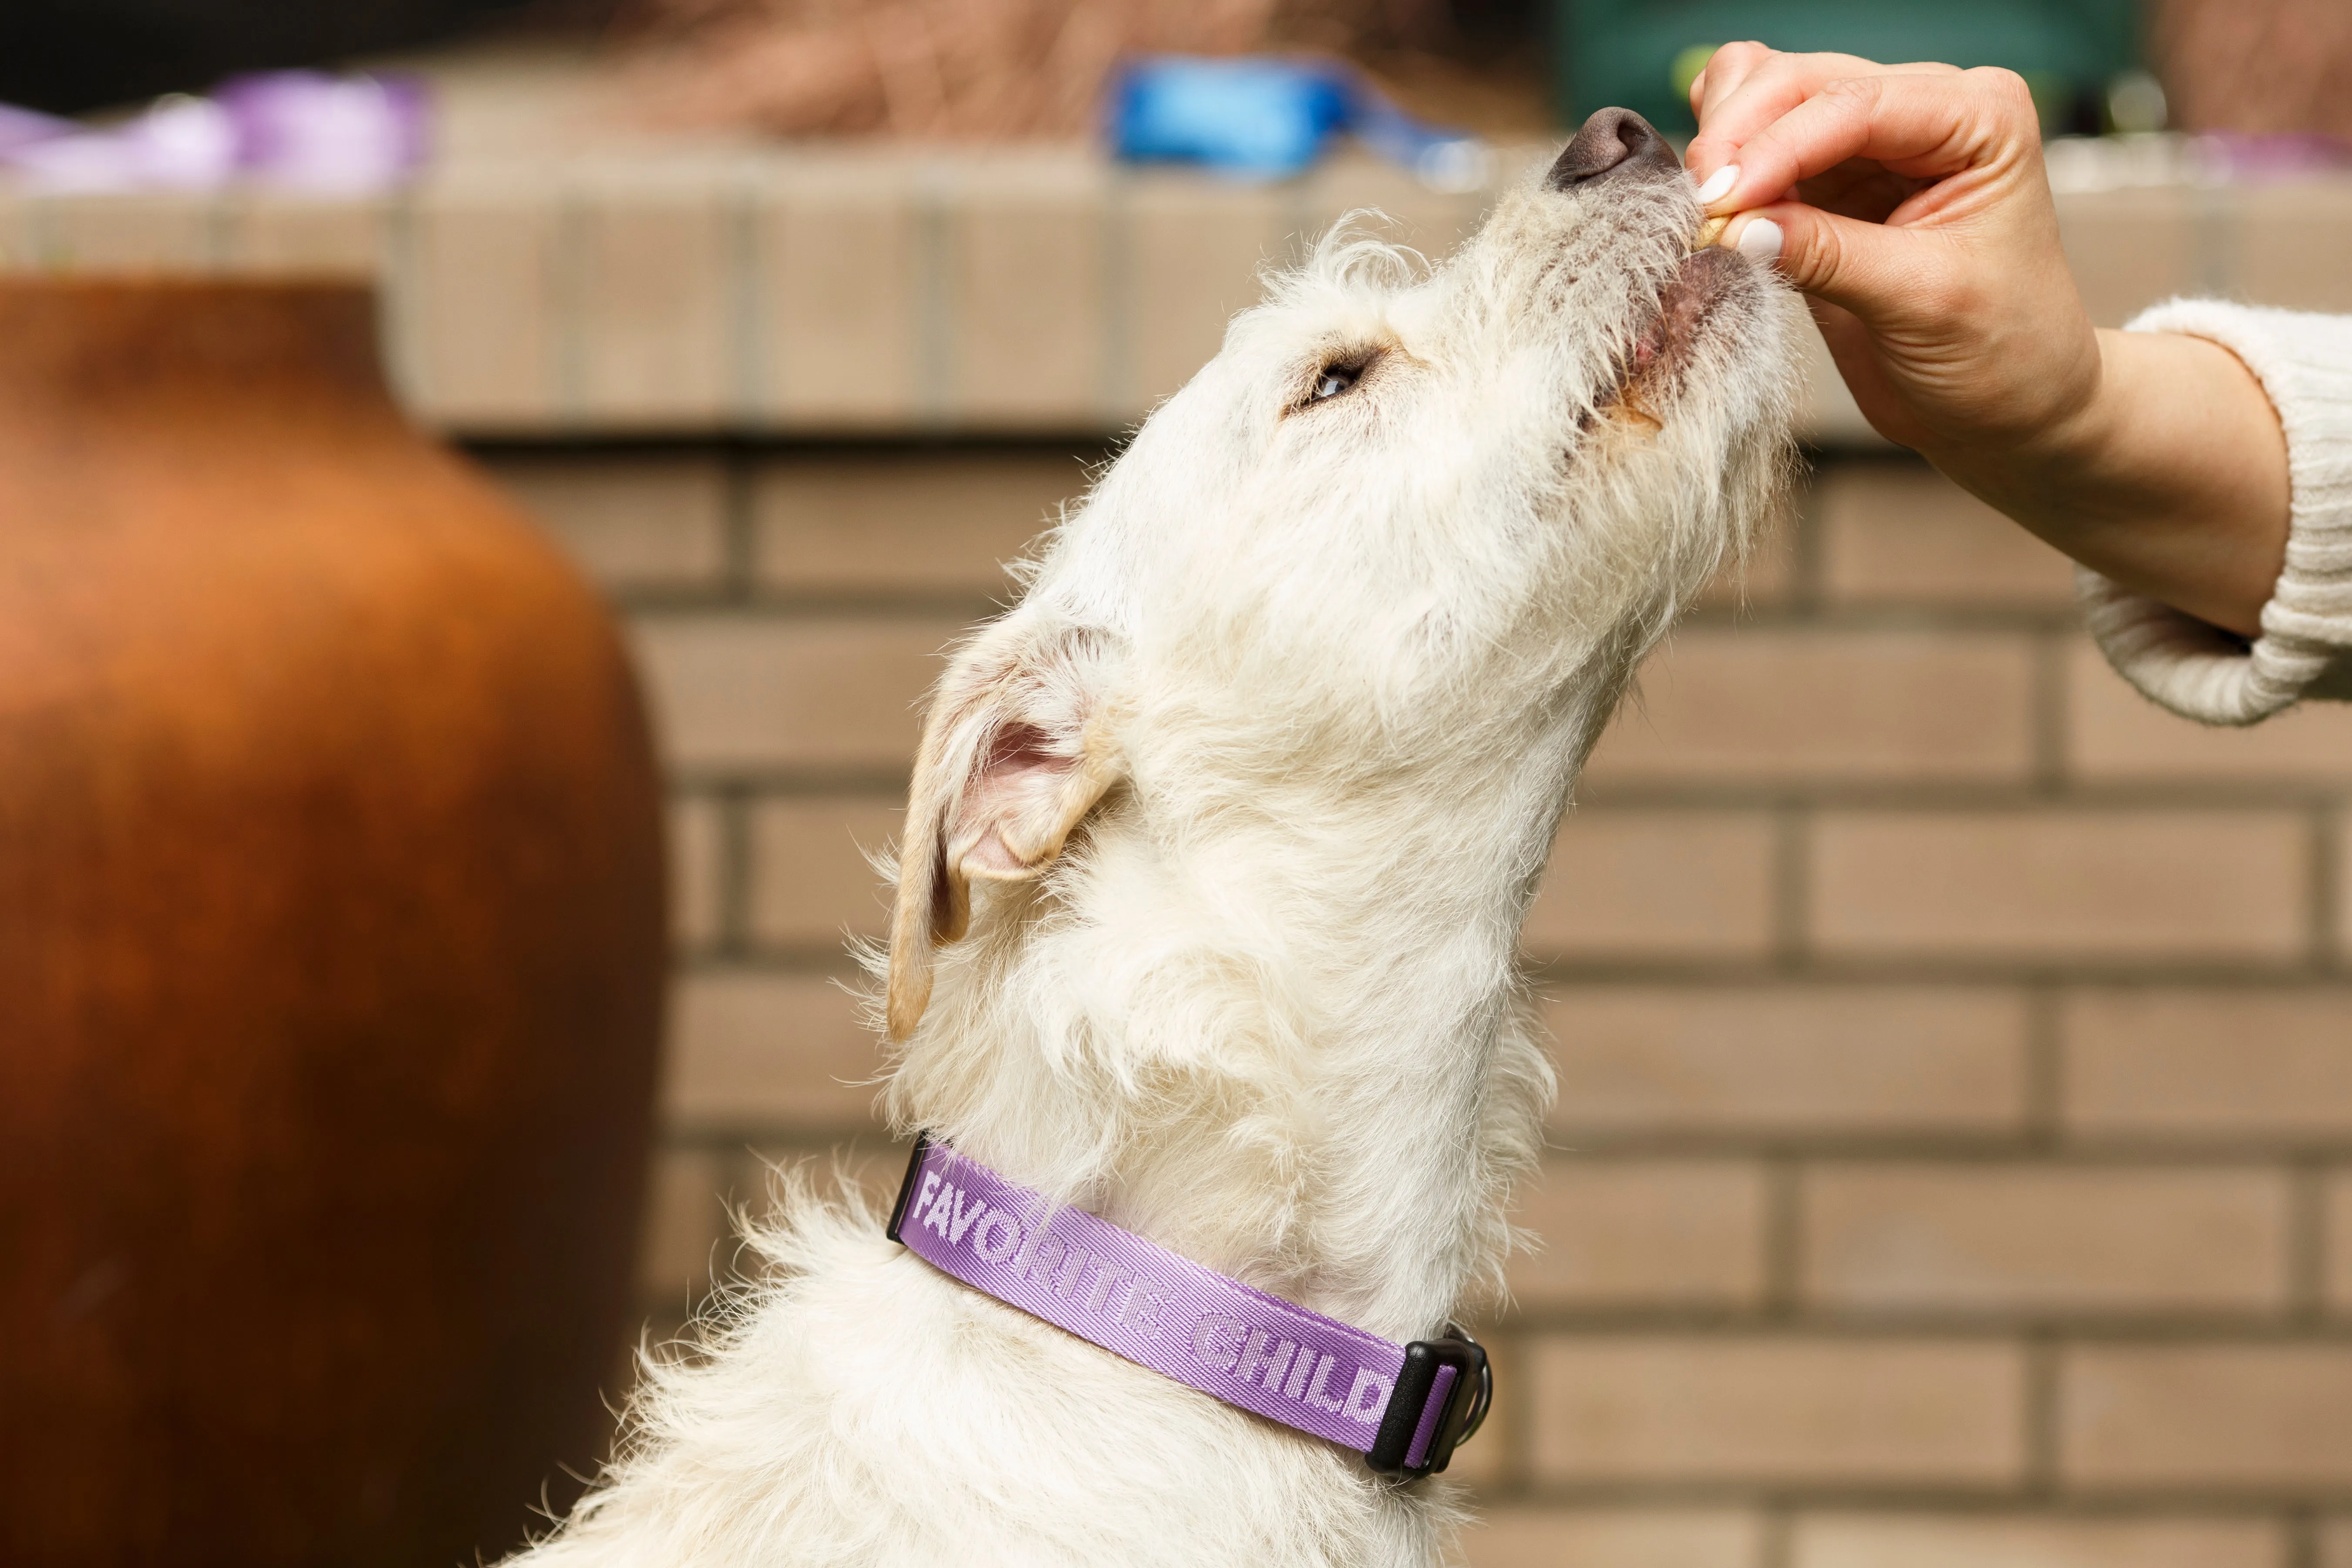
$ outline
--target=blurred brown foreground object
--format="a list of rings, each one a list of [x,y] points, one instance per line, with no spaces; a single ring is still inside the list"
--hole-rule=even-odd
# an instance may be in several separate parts
[[[641,707],[617,642],[589,594],[478,478],[404,424],[381,386],[369,293],[343,285],[0,281],[0,1560],[23,1563],[448,1564],[516,1542],[542,1489],[595,1460],[606,1422],[599,1398],[625,1335],[660,1016],[663,893],[656,785]]]
[[[2315,132],[2352,142],[2352,6],[2344,0],[2161,0],[2153,12],[2150,46],[2171,100],[2172,121],[2186,130],[2257,133]]]

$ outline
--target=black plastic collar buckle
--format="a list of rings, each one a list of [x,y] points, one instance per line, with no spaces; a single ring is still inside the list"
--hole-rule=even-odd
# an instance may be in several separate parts
[[[901,1242],[901,1231],[916,1186],[916,1177],[930,1147],[928,1131],[919,1134],[912,1148],[904,1177],[886,1227],[886,1237],[892,1242]]]
[[[1395,1385],[1367,1459],[1371,1469],[1412,1480],[1446,1468],[1455,1447],[1474,1435],[1484,1421],[1492,1401],[1492,1372],[1485,1351],[1467,1333],[1449,1322],[1444,1339],[1409,1342]],[[1405,1461],[1423,1419],[1441,1367],[1453,1366],[1456,1372],[1420,1466],[1407,1466]]]

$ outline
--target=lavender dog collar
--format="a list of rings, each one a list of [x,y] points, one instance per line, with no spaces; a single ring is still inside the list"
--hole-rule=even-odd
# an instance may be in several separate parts
[[[927,1136],[917,1142],[887,1228],[888,1236],[952,1278],[1130,1361],[1242,1408],[1365,1454],[1373,1469],[1412,1478],[1445,1468],[1454,1447],[1477,1428],[1492,1395],[1486,1353],[1464,1334],[1400,1345],[1281,1300],[1197,1264],[1080,1209],[1059,1207]]]

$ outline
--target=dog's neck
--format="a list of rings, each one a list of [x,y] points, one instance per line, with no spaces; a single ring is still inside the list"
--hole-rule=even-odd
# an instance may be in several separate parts
[[[977,914],[971,937],[943,967],[931,1014],[894,1074],[888,1103],[901,1126],[931,1128],[997,1170],[1289,1300],[1396,1340],[1430,1334],[1479,1287],[1498,1284],[1507,1182],[1531,1157],[1551,1079],[1528,1023],[1516,961],[1517,928],[1571,778],[1613,693],[1605,679],[1514,766],[1436,766],[1388,795],[1315,783],[1255,793],[1246,808],[1202,813],[1193,785],[1148,778],[1099,816],[1046,900],[1016,889]],[[1180,854],[1153,809],[1159,787],[1189,792]]]

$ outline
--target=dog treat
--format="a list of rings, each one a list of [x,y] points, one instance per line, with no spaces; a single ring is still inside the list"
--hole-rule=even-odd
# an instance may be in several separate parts
[[[1716,244],[1729,223],[1731,214],[1706,218],[1696,232],[1691,247],[1695,251],[1706,248]]]

